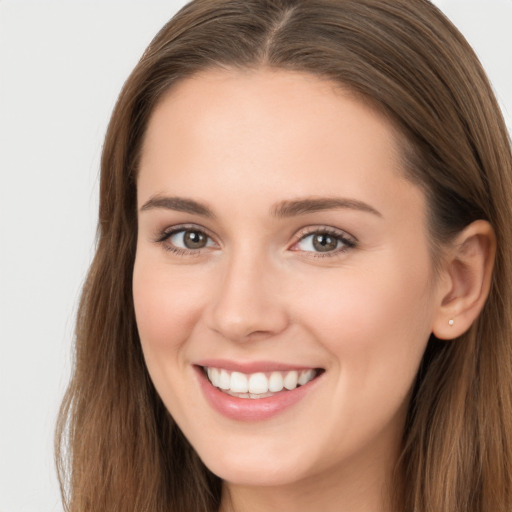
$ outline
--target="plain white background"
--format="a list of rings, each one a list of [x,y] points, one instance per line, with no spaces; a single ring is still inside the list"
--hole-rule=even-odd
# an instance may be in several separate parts
[[[53,460],[53,432],[58,406],[69,377],[74,318],[81,285],[93,253],[96,221],[99,159],[107,122],[122,83],[155,33],[185,1],[179,0],[44,0],[0,0],[0,357],[0,512],[43,512],[62,511]],[[437,4],[447,13],[475,48],[487,70],[506,115],[508,126],[512,125],[512,0],[437,0]]]

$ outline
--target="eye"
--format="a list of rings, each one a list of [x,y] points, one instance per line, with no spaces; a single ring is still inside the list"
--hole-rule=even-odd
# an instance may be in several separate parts
[[[337,230],[324,228],[305,234],[299,234],[300,240],[293,245],[292,250],[315,253],[326,255],[334,254],[348,250],[356,245],[356,241],[343,232]]]
[[[177,247],[181,248],[194,250],[195,249],[200,249],[207,246],[209,241],[208,236],[204,233],[200,231],[187,229],[188,230],[183,230],[173,233],[168,239],[171,243]]]
[[[157,242],[163,243],[166,249],[180,254],[184,254],[196,252],[202,249],[216,246],[215,242],[203,230],[196,228],[177,227],[166,231],[158,238]]]

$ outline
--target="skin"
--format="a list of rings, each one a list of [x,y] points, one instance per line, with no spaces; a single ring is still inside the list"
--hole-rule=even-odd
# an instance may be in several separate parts
[[[434,276],[429,244],[426,201],[423,192],[404,177],[399,150],[399,137],[385,118],[335,85],[306,74],[261,69],[250,71],[210,70],[178,84],[156,107],[146,132],[138,177],[139,232],[133,282],[136,317],[145,358],[152,379],[165,404],[206,465],[225,482],[221,511],[373,511],[386,511],[390,473],[397,456],[410,391],[429,336],[439,325],[448,326],[448,292],[455,296],[456,287],[445,274]],[[205,358],[221,358],[239,362],[268,361],[326,370],[300,402],[267,420],[246,422],[226,418],[211,408],[200,389],[194,365]],[[275,215],[275,206],[291,200],[336,197],[364,203],[369,208],[336,207],[284,216]],[[164,231],[181,225],[208,234],[208,244],[201,249],[185,250],[179,234],[162,241]],[[352,248],[342,243],[327,253],[314,252],[311,233],[328,228],[356,243]],[[153,200],[164,197],[189,198],[208,208],[213,215],[180,211]]]

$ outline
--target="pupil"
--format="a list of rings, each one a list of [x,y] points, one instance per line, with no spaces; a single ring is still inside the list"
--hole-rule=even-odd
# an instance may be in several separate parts
[[[206,237],[203,233],[196,231],[186,231],[184,238],[184,243],[187,248],[192,249],[196,249],[204,247],[206,244]]]
[[[313,241],[313,245],[316,250],[320,252],[327,252],[336,249],[337,245],[337,240],[329,235],[323,234],[319,234],[314,237]]]

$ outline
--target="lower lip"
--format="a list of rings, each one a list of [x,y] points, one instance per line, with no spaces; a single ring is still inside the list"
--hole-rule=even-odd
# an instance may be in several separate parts
[[[196,372],[198,375],[201,388],[207,400],[214,410],[226,417],[234,420],[250,422],[267,420],[279,414],[297,403],[309,393],[315,386],[320,377],[317,377],[311,381],[290,391],[282,391],[270,397],[255,399],[235,397],[221,391],[212,385],[201,368],[196,367]]]

